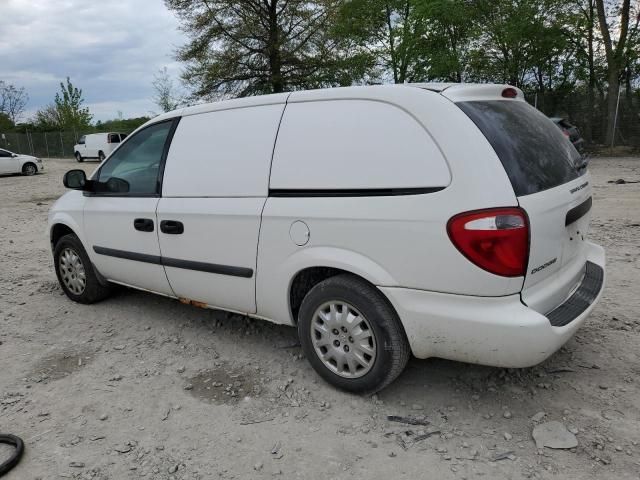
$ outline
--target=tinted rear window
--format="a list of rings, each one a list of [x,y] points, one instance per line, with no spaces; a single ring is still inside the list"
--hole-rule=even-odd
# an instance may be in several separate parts
[[[521,196],[535,193],[561,185],[577,178],[580,174],[575,166],[580,160],[580,155],[560,130],[548,117],[524,102],[496,100],[494,101],[477,101],[461,102],[457,104],[481,130],[496,152],[510,180],[516,195]]]

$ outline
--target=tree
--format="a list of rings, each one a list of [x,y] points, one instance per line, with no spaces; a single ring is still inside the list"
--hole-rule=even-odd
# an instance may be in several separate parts
[[[13,129],[15,125],[13,123],[8,115],[2,112],[0,112],[0,132],[4,132]]]
[[[473,21],[473,0],[430,0],[420,2],[418,8],[423,20],[428,26],[426,34],[426,54],[428,58],[428,65],[429,79],[458,82],[464,81],[468,70],[470,47],[471,41],[476,38],[479,30]]]
[[[350,66],[339,54],[340,48],[336,40],[328,35],[335,11],[335,0],[247,0],[240,2],[229,0],[165,0],[167,7],[176,13],[190,41],[177,51],[177,58],[187,64],[182,78],[192,87],[194,96],[205,98],[221,96],[243,96],[256,94],[275,93],[302,88],[351,83]]]
[[[24,112],[29,97],[23,87],[17,88],[13,85],[5,83],[4,81],[0,80],[0,113],[5,113],[15,125]]]
[[[41,131],[46,131],[59,130],[61,127],[61,122],[59,114],[55,104],[50,104],[43,107],[36,112],[32,121],[36,128]]]
[[[425,39],[426,27],[420,6],[424,3],[418,0],[346,0],[340,7],[335,28],[336,34],[355,43],[363,54],[369,56],[371,65],[376,67],[379,71],[373,73],[384,81],[388,72],[393,83],[400,83],[424,80],[427,76],[426,47]]]
[[[169,75],[166,67],[163,67],[154,77],[152,84],[155,91],[155,95],[153,98],[154,103],[160,108],[162,112],[168,112],[174,110],[180,106],[182,102],[182,100],[176,92],[174,84],[172,79]]]
[[[619,21],[609,23],[604,0],[595,0],[599,25],[604,45],[607,68],[607,121],[606,144],[612,143],[615,135],[614,128],[620,82],[621,76],[625,67],[625,58],[628,53],[627,48],[627,43],[631,44],[630,39],[630,10],[631,4],[630,0],[622,0],[621,6],[616,4],[614,16],[619,17]],[[611,33],[618,31],[618,37],[614,43]],[[638,30],[637,25],[632,31],[635,35]]]
[[[92,118],[88,108],[82,106],[84,102],[81,89],[75,88],[67,76],[65,84],[60,82],[60,92],[55,95],[54,106],[60,127],[64,129],[83,129],[89,126]]]
[[[544,77],[559,64],[553,60],[563,48],[565,41],[562,28],[564,2],[556,0],[477,0],[474,4],[474,12],[472,17],[478,26],[479,35],[472,53],[472,63],[471,68],[474,72],[474,80],[493,81],[524,87],[531,81],[535,82],[539,88],[546,85]]]

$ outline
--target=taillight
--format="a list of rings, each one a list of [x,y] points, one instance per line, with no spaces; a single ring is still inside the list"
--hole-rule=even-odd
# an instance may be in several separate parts
[[[497,208],[467,212],[459,214],[451,218],[447,225],[448,234],[452,242],[461,253],[477,266],[496,275],[511,277],[524,276],[527,268],[529,248],[529,229],[527,215],[521,208]]]

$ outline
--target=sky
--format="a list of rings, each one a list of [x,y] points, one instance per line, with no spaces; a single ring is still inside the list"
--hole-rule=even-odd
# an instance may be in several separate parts
[[[27,111],[21,120],[25,121],[42,106],[52,102],[61,82],[69,75],[74,85],[82,89],[85,101],[96,121],[118,118],[118,110],[126,118],[142,116],[158,110],[152,102],[153,93],[152,82],[155,74],[165,66],[177,84],[181,66],[173,58],[175,50],[186,41],[179,29],[177,19],[165,6],[163,0],[0,0],[0,79],[17,87],[24,87],[29,95]]]

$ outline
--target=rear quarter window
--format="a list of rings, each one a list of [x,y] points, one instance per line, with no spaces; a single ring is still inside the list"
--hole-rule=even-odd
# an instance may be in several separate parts
[[[359,190],[446,187],[450,182],[450,175],[447,163],[437,146],[422,125],[406,111],[391,104],[377,101],[355,100],[334,100],[291,103],[287,105],[280,127],[274,155],[270,187],[274,189],[291,190]]]
[[[537,193],[569,182],[581,176],[576,168],[581,156],[552,120],[525,102],[505,100],[471,101],[456,103],[482,132],[492,146],[500,160],[510,180],[517,197]]]

